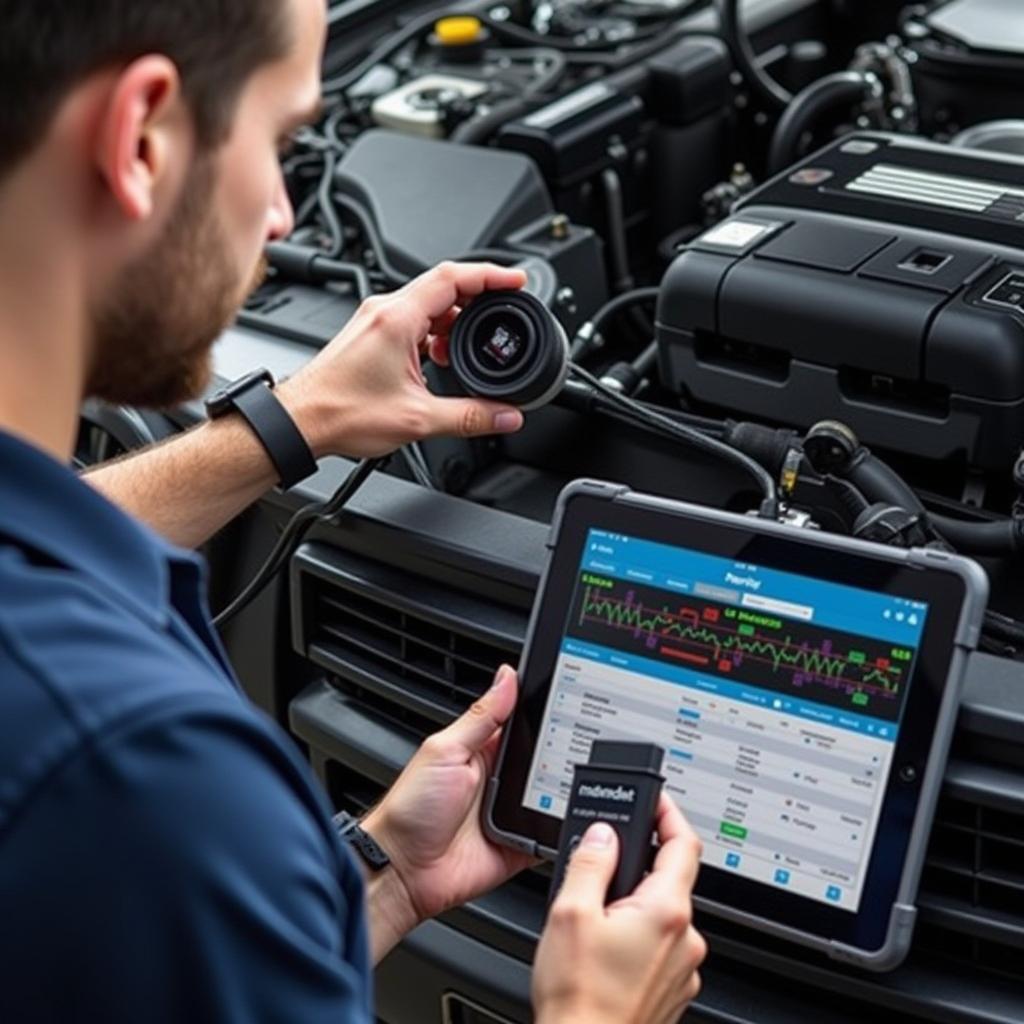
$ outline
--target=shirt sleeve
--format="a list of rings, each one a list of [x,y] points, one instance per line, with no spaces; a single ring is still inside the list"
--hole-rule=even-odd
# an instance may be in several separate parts
[[[0,1019],[120,1022],[250,1024],[367,1024],[373,1020],[362,884],[359,872],[339,843],[308,770],[273,725],[254,713],[212,707],[149,717],[150,721],[94,742],[63,767],[30,799],[4,839],[0,891],[6,924],[0,931],[0,957],[6,981],[0,988]]]

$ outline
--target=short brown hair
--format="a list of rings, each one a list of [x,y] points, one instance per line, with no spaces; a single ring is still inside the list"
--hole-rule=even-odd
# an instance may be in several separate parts
[[[181,76],[183,92],[193,115],[200,145],[211,146],[226,137],[241,89],[256,68],[284,56],[290,43],[286,20],[287,5],[281,0],[0,0],[0,176],[6,174],[39,143],[66,94],[80,81],[104,67],[124,65],[148,53],[160,53],[174,62]]]

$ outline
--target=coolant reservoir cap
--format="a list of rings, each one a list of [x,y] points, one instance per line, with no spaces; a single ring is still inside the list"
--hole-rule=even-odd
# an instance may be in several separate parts
[[[478,18],[470,16],[452,16],[440,19],[434,24],[434,33],[437,40],[442,46],[463,46],[479,41],[483,33],[483,26]]]

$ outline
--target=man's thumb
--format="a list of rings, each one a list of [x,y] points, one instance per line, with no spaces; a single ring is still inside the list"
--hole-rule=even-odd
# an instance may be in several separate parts
[[[599,822],[591,825],[584,834],[580,843],[570,858],[556,902],[567,901],[578,905],[599,907],[604,905],[608,889],[618,862],[618,836],[609,824]]]
[[[435,407],[435,413],[432,433],[436,434],[461,437],[471,437],[512,433],[521,429],[524,421],[522,412],[512,406],[471,398],[439,398]]]
[[[503,664],[497,673],[493,685],[470,708],[443,731],[442,735],[447,744],[457,745],[463,752],[470,755],[482,749],[497,729],[504,725],[515,707],[517,691],[515,669]]]

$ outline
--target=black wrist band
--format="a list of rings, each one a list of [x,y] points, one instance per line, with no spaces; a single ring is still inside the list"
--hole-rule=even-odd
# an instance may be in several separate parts
[[[342,811],[334,816],[333,821],[340,837],[346,842],[371,870],[378,871],[390,865],[390,858],[374,839],[360,827],[358,819],[347,812]]]
[[[286,490],[316,472],[316,461],[304,437],[287,411],[271,390],[273,379],[268,370],[259,370],[229,384],[210,398],[205,405],[210,418],[217,418],[234,409],[242,415],[267,452],[278,473],[280,486]]]

